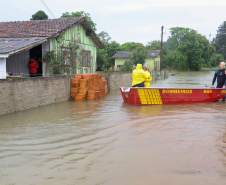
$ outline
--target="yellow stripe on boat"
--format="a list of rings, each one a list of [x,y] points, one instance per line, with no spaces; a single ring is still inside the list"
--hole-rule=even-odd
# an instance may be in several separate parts
[[[221,92],[222,94],[226,94],[226,90],[222,90]]]
[[[203,93],[206,94],[212,94],[214,92],[211,90],[203,90]]]
[[[138,94],[142,105],[151,104],[155,105],[159,105],[163,104],[162,101],[161,94],[160,96],[160,91],[157,89],[138,89]]]

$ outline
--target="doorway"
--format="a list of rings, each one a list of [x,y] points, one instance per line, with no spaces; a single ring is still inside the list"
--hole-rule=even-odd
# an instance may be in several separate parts
[[[33,59],[37,60],[39,65],[38,70],[37,76],[42,76],[43,73],[42,68],[42,45],[39,45],[31,49],[29,55],[30,53],[30,60]]]

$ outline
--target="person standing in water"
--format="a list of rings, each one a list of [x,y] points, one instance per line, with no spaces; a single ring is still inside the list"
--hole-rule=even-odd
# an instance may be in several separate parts
[[[144,83],[145,87],[151,87],[151,85],[152,77],[150,72],[147,66],[145,66],[143,67],[145,74],[145,78],[146,78]]]
[[[214,85],[217,80],[217,84],[216,88],[224,88],[226,85],[226,75],[225,62],[222,61],[221,63],[220,61],[219,68],[215,73],[213,79],[212,84],[214,87]]]

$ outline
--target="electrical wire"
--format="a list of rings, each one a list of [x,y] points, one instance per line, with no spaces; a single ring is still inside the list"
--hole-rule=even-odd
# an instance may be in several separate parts
[[[53,18],[57,18],[56,17],[49,7],[44,0],[40,0],[40,1],[42,4],[47,10],[51,15]]]

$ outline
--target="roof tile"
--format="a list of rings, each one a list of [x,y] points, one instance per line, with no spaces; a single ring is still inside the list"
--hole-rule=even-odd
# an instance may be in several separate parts
[[[41,20],[21,21],[13,22],[0,22],[0,38],[18,38],[39,37],[44,37],[48,38],[57,37],[60,33],[73,26],[77,24],[82,24],[85,29],[89,29],[84,24],[85,20],[84,17],[72,17],[70,18],[61,18],[57,19]],[[93,30],[92,32],[91,30],[90,36],[93,40],[96,45],[102,49],[103,45],[98,37]]]
[[[80,18],[62,18],[58,19],[42,20],[25,21],[11,22],[0,22],[0,38],[11,38],[36,37],[53,37],[57,35],[69,27],[74,25],[78,23],[82,20],[81,16]]]

